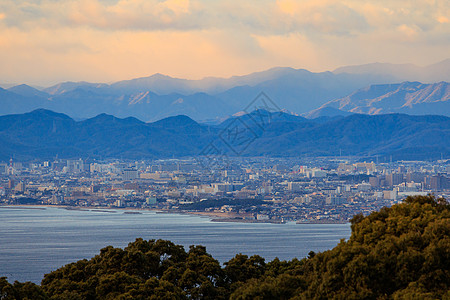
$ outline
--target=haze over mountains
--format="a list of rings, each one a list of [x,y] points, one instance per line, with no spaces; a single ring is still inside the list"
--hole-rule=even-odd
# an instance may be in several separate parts
[[[258,138],[247,141],[239,155],[250,156],[322,156],[359,155],[374,160],[376,156],[380,156],[380,161],[387,161],[391,155],[396,159],[434,159],[450,155],[450,118],[443,116],[412,116],[400,114],[379,115],[375,116],[355,114],[346,117],[311,120],[283,113],[270,113],[266,111],[255,111],[250,114],[228,120],[218,126],[202,125],[185,116],[170,117],[153,123],[146,123],[131,117],[122,119],[106,114],[101,114],[93,118],[77,122],[66,115],[46,110],[40,109],[29,113],[3,116],[0,117],[0,160],[7,160],[12,157],[21,160],[40,158],[49,159],[56,157],[65,158],[117,158],[140,159],[167,158],[199,155],[212,141],[225,155],[236,156],[236,150],[223,144],[224,137],[233,126],[233,120],[237,120],[239,124],[245,124],[245,135]],[[266,119],[263,127],[249,120]]]
[[[24,84],[0,90],[0,114],[25,113],[39,108],[43,108],[67,114],[76,119],[90,118],[105,112],[120,118],[132,116],[145,121],[155,121],[166,117],[184,114],[198,121],[211,120],[221,120],[242,110],[262,91],[268,94],[278,107],[296,114],[304,114],[310,117],[340,115],[345,115],[349,112],[376,114],[390,112],[400,112],[414,114],[450,114],[448,107],[449,98],[450,60],[444,61],[424,68],[411,65],[378,64],[344,67],[331,72],[315,73],[300,69],[284,68],[276,68],[243,76],[236,76],[229,78],[205,78],[201,80],[192,80],[180,79],[158,74],[148,77],[122,81],[111,84],[80,82],[64,82],[40,91]],[[424,82],[405,82],[406,80]]]
[[[306,117],[313,118],[321,116],[342,115],[349,113],[372,114],[403,113],[415,115],[436,114],[450,115],[450,85],[446,82],[441,82],[433,84],[423,84],[419,82],[404,82],[399,84],[394,84],[372,85],[366,88],[360,89],[345,97],[327,102],[319,108],[307,114]]]
[[[346,73],[351,74],[370,74],[374,76],[382,77],[386,79],[390,78],[391,80],[384,82],[419,81],[425,83],[431,83],[443,81],[450,81],[449,73],[450,59],[446,59],[446,60],[423,67],[417,66],[413,64],[401,64],[379,63],[340,67],[332,72],[336,74]]]

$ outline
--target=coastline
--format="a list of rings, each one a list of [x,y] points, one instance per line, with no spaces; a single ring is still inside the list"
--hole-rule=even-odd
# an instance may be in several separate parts
[[[246,219],[239,215],[234,213],[220,212],[189,211],[183,210],[170,210],[151,208],[114,207],[108,207],[88,206],[84,207],[63,205],[50,205],[46,204],[34,205],[13,205],[10,204],[6,205],[0,205],[0,208],[5,207],[13,209],[37,209],[56,208],[79,211],[89,211],[109,213],[116,213],[121,210],[125,214],[141,214],[141,211],[152,211],[158,213],[183,214],[208,217],[211,222],[236,223],[252,223],[275,224],[285,224],[285,220],[275,219],[262,220],[252,219]],[[323,220],[309,220],[304,221],[292,221],[298,224],[347,224],[347,221]]]

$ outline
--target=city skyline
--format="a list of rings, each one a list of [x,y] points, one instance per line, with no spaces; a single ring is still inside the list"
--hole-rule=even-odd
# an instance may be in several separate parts
[[[0,0],[0,299],[214,299],[440,299],[450,296],[450,235],[450,65],[450,0],[259,0]]]

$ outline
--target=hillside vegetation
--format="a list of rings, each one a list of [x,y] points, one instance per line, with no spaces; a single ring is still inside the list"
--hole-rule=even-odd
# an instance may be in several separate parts
[[[294,157],[305,156],[333,156],[338,155],[367,157],[373,159],[379,155],[382,162],[391,156],[395,160],[422,160],[437,159],[450,156],[450,118],[443,116],[414,116],[399,114],[391,114],[371,116],[354,114],[346,117],[326,118],[319,120],[310,120],[280,112],[269,112],[263,109],[254,111],[239,118],[232,118],[215,127],[198,123],[186,116],[181,115],[164,119],[153,123],[146,123],[134,118],[119,119],[111,115],[102,114],[88,120],[76,121],[65,115],[42,109],[28,113],[16,115],[0,116],[0,160],[7,161],[13,156],[16,160],[51,159],[57,156],[61,158],[81,158],[102,159],[106,158],[139,159],[174,158],[204,155],[212,144],[222,154],[232,157],[237,155],[248,156]]]
[[[29,283],[19,283],[9,284],[3,276],[0,281],[0,299],[7,299],[300,299],[450,299],[450,264],[450,214],[449,203],[443,199],[436,199],[432,196],[409,197],[402,203],[373,213],[366,217],[357,214],[351,221],[352,234],[349,240],[342,240],[334,249],[317,254],[310,252],[307,258],[288,261],[274,260],[268,263],[261,257],[238,254],[223,266],[207,252],[204,246],[193,246],[186,252],[183,247],[169,241],[137,239],[124,249],[108,247],[101,250],[100,254],[89,260],[80,260],[45,275],[40,286]]]

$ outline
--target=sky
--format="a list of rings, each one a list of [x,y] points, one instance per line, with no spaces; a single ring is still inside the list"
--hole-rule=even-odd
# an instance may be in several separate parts
[[[376,62],[409,63],[424,66],[450,58],[450,0],[344,0],[340,1],[328,0],[257,0],[246,1],[238,0],[31,0],[0,0],[0,83],[23,83],[46,86],[65,81],[111,82],[162,73],[174,77],[196,79],[210,76],[223,77],[246,74],[278,66],[301,68],[316,72],[331,70],[341,66]]]

